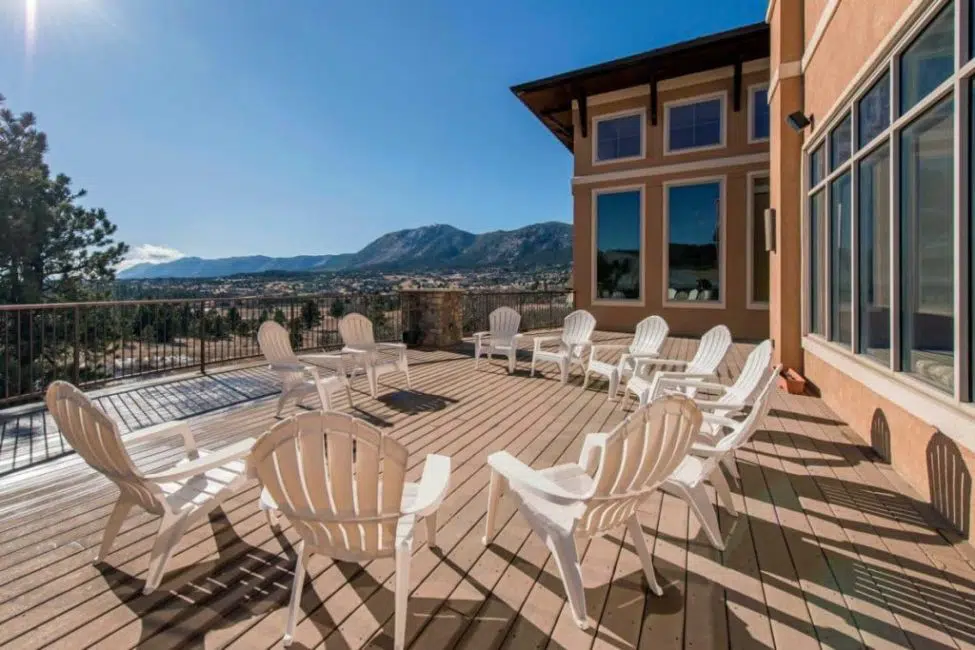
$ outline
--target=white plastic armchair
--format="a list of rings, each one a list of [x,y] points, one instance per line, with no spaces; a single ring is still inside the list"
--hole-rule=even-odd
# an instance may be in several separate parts
[[[105,559],[132,506],[138,506],[149,513],[161,516],[159,528],[151,550],[148,574],[142,591],[147,594],[159,586],[167,563],[184,532],[225,500],[246,486],[249,480],[245,471],[245,460],[255,442],[251,437],[213,452],[198,449],[191,429],[185,422],[171,422],[144,429],[127,436],[126,443],[132,444],[158,440],[165,437],[182,437],[186,458],[170,468],[146,474],[135,466],[119,434],[116,424],[88,400],[82,392],[68,382],[56,381],[47,388],[45,402],[61,433],[75,451],[93,468],[115,483],[121,493],[106,524],[101,545],[95,560]]]
[[[519,510],[552,553],[562,578],[575,622],[584,630],[588,624],[580,564],[575,541],[594,537],[625,524],[632,538],[649,584],[656,595],[662,594],[637,514],[638,508],[667,478],[686,456],[703,417],[692,401],[682,396],[669,396],[646,408],[634,412],[610,433],[588,434],[578,462],[536,471],[505,451],[487,457],[491,468],[484,544],[493,541],[499,499],[505,491],[517,504]]]
[[[771,361],[772,353],[771,341],[766,340],[754,348],[746,359],[744,366],[733,384],[727,385],[692,379],[686,379],[670,376],[662,376],[655,384],[654,393],[650,396],[651,401],[664,394],[678,392],[691,395],[700,408],[713,415],[730,417],[740,413],[745,409],[749,399],[765,378]],[[701,392],[708,392],[711,396],[707,398],[701,396]]]
[[[585,362],[585,353],[591,345],[591,338],[596,326],[596,320],[594,316],[585,310],[576,310],[569,314],[564,320],[563,328],[560,336],[553,336],[535,337],[530,376],[534,376],[537,362],[548,362],[557,364],[560,370],[560,380],[564,385],[568,378],[569,371],[572,365],[582,366]],[[546,343],[557,343],[557,348],[543,349]]]
[[[642,359],[652,359],[659,356],[660,350],[668,335],[669,327],[662,317],[654,315],[644,319],[637,325],[632,342],[628,344],[595,344],[591,346],[583,387],[588,386],[590,375],[595,374],[605,377],[609,382],[608,399],[611,400],[616,398],[621,380],[632,374],[637,362]],[[599,360],[597,356],[600,352],[609,350],[623,350],[617,364]]]
[[[626,385],[624,395],[633,394],[638,397],[640,406],[646,406],[656,394],[655,382],[664,378],[681,379],[692,381],[703,381],[714,378],[718,367],[724,359],[730,349],[732,341],[729,329],[723,325],[717,325],[702,336],[696,353],[690,361],[658,358],[636,360],[634,373]],[[657,371],[650,375],[649,368],[658,365],[683,367],[678,371]],[[691,387],[683,392],[692,397],[695,392]]]
[[[352,354],[356,360],[356,368],[361,367],[366,371],[372,397],[376,398],[378,391],[378,380],[380,376],[393,372],[402,372],[405,376],[408,389],[412,388],[409,370],[406,345],[402,343],[386,342],[377,343],[374,338],[373,323],[366,317],[357,313],[352,313],[343,317],[337,326],[344,345],[343,351]]]
[[[719,500],[733,517],[737,515],[728,483],[721,469],[722,464],[733,477],[737,476],[734,457],[734,452],[748,442],[755,433],[768,412],[771,396],[782,366],[777,366],[766,377],[747,416],[741,422],[727,417],[705,413],[700,437],[691,447],[690,453],[663,485],[663,490],[686,501],[700,523],[711,544],[719,550],[724,550],[725,545],[722,538],[716,511],[712,506],[705,487],[705,481],[712,484]]]
[[[263,485],[262,506],[276,509],[290,521],[299,537],[298,557],[283,644],[291,644],[309,556],[316,553],[339,560],[359,563],[383,557],[396,556],[394,649],[404,648],[410,561],[416,520],[421,517],[425,520],[428,545],[436,547],[436,513],[449,487],[450,458],[428,454],[419,484],[405,481],[408,453],[405,447],[362,420],[341,413],[316,411],[298,414],[275,425],[257,440],[249,463]]]
[[[280,377],[282,384],[282,391],[277,404],[276,416],[280,416],[281,411],[288,400],[295,399],[296,405],[301,406],[304,399],[312,394],[318,394],[323,409],[332,409],[332,394],[344,389],[352,406],[353,400],[350,385],[346,377],[341,354],[306,355],[300,358],[293,351],[287,330],[275,321],[266,321],[259,327],[258,340],[260,348],[271,369]],[[337,374],[322,377],[320,366],[330,366],[338,370]]]
[[[493,310],[489,316],[489,332],[478,332],[474,334],[475,356],[475,369],[483,353],[490,360],[493,354],[505,355],[508,359],[508,373],[514,372],[518,347],[517,342],[522,336],[519,331],[521,316],[515,309],[505,306]]]

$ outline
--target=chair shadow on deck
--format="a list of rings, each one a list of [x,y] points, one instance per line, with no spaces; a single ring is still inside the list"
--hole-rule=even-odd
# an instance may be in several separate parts
[[[971,507],[972,478],[960,450],[955,442],[939,431],[929,439],[926,451],[927,470],[931,504],[938,513],[947,520],[950,525],[966,539],[969,539]]]
[[[396,390],[396,391],[379,395],[376,400],[393,410],[410,415],[441,411],[459,400],[445,396],[414,390]]]
[[[274,536],[282,548],[283,553],[273,553],[251,545],[241,539],[220,507],[208,516],[218,554],[216,559],[168,571],[160,588],[148,596],[142,594],[143,580],[104,562],[96,565],[109,587],[123,604],[131,610],[143,626],[137,647],[157,646],[201,649],[205,647],[205,635],[210,630],[228,628],[248,620],[256,620],[276,609],[287,607],[296,555],[290,543],[280,531],[275,531]],[[305,588],[301,603],[304,612],[320,610],[321,602],[314,590]],[[322,627],[323,633],[334,628],[333,622],[319,615],[311,620]]]

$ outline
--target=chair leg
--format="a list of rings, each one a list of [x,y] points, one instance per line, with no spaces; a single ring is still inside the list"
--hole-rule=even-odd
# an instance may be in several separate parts
[[[488,501],[488,505],[485,523],[485,534],[482,539],[483,545],[488,545],[493,541],[495,533],[495,527],[498,504],[503,491],[503,478],[501,474],[492,470],[489,484]]]
[[[288,397],[286,393],[282,392],[278,400],[277,405],[275,416],[279,417],[282,411]]]
[[[306,567],[310,554],[306,554],[304,548],[304,540],[299,542],[297,549],[297,560],[288,612],[288,617],[283,642],[283,646],[288,646],[292,643],[295,629],[297,612],[298,611],[305,578]]]
[[[347,379],[343,381],[349,404],[350,408],[354,407],[353,395],[351,387],[351,379]]]
[[[721,458],[721,463],[728,471],[730,476],[737,481],[739,478],[736,464],[734,456],[734,452],[730,452]]]
[[[700,482],[696,487],[690,488],[682,485],[680,490],[685,500],[698,519],[710,542],[717,549],[723,551],[724,545],[716,512],[708,497],[704,482]]]
[[[278,513],[274,508],[269,508],[265,510],[265,515],[268,526],[273,530],[278,530],[280,525],[279,520]]]
[[[377,396],[378,390],[378,378],[374,368],[368,367],[366,371],[367,375],[368,382],[370,387],[371,396],[374,400]]]
[[[640,559],[644,572],[650,588],[656,596],[663,596],[663,590],[658,581],[656,575],[652,560],[652,554],[648,546],[641,526],[638,518],[635,513],[627,522],[627,529],[629,532],[635,548]]]
[[[560,380],[563,385],[567,383],[569,371],[569,367],[568,362],[563,361],[563,362],[559,364],[560,370]]]
[[[536,358],[534,353],[533,353],[531,362],[530,375],[532,377],[534,377],[535,373],[536,365]]]
[[[118,533],[133,504],[121,496],[115,506],[106,524],[100,549],[95,558],[95,562],[100,562],[107,556]]]
[[[318,382],[316,386],[317,391],[319,396],[322,408],[327,411],[331,410],[331,401],[329,393],[327,388],[322,382]]]
[[[403,366],[403,372],[405,376],[408,390],[412,390],[412,386],[409,368],[407,363],[404,359]]]
[[[514,372],[516,363],[517,351],[512,349],[508,356],[508,369],[510,375]]]
[[[588,386],[590,378],[590,371],[587,369],[584,375],[583,386],[582,385],[583,390],[586,390]]]
[[[405,646],[405,636],[408,611],[407,611],[409,591],[409,575],[411,554],[409,545],[404,544],[396,548],[395,606],[394,623],[394,650],[402,650]]]
[[[619,371],[614,369],[610,374],[609,378],[608,399],[610,401],[615,400],[617,395],[620,381]]]
[[[437,512],[435,511],[424,517],[424,521],[427,534],[427,543],[430,548],[438,548],[436,539],[437,527]]]
[[[584,630],[589,627],[586,609],[584,586],[582,580],[581,567],[574,539],[570,536],[559,537],[550,536],[547,541],[549,548],[552,553],[562,577],[563,585],[566,591],[573,617],[577,625]]]
[[[726,479],[720,466],[717,464],[709,477],[709,479],[715,490],[718,498],[728,512],[733,516],[737,517],[738,513],[733,502],[730,487]]]
[[[158,587],[161,582],[165,571],[165,567],[188,524],[188,516],[184,514],[180,516],[163,515],[158,532],[151,551],[148,574],[143,590],[144,594],[148,595]]]
[[[475,348],[474,352],[475,362],[475,369],[479,368],[478,367],[479,361],[481,354],[481,346],[479,342],[475,342]]]

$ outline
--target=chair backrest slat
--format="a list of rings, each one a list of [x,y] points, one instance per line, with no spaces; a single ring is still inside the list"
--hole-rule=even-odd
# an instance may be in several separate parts
[[[596,319],[592,314],[585,310],[576,310],[565,317],[561,337],[563,343],[569,346],[573,346],[589,342],[595,329],[596,323]]]
[[[718,402],[733,403],[745,403],[760,384],[768,369],[772,354],[772,346],[770,340],[766,340],[761,343],[749,354],[741,371],[735,381],[719,399]]]
[[[736,449],[747,443],[754,434],[770,409],[771,401],[782,366],[778,364],[770,371],[761,387],[747,416],[717,443],[716,448],[729,450]]]
[[[375,342],[374,336],[373,323],[364,315],[357,313],[351,313],[344,316],[339,322],[338,327],[341,338],[346,346],[367,345],[373,345]]]
[[[687,372],[707,374],[714,373],[725,357],[731,346],[732,342],[730,330],[725,325],[717,325],[702,336],[696,353],[686,368]]]
[[[669,327],[664,318],[654,315],[641,320],[638,324],[636,328],[633,341],[629,348],[629,352],[634,354],[641,353],[658,353],[666,339],[669,332]]]
[[[157,515],[165,509],[165,502],[158,487],[147,481],[132,461],[122,441],[116,424],[87,398],[82,391],[65,381],[55,381],[48,387],[45,397],[46,406],[70,446],[93,468],[114,482],[126,498]]]

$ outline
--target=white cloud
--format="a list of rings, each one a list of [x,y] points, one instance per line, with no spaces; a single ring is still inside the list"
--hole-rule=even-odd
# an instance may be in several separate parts
[[[118,272],[124,270],[139,264],[146,263],[157,264],[172,261],[186,256],[180,251],[168,247],[149,244],[143,245],[132,247],[129,252],[117,268]]]

